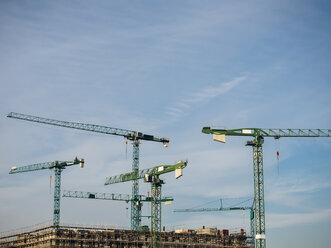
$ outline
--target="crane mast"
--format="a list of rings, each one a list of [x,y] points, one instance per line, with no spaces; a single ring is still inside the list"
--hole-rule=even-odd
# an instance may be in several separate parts
[[[272,137],[276,139],[283,137],[331,137],[331,129],[274,129],[252,128],[245,128],[226,130],[228,129],[219,129],[208,127],[203,127],[202,132],[206,134],[213,134],[213,140],[225,143],[225,136],[249,136],[254,138],[253,140],[247,141],[246,146],[252,146],[253,150],[253,167],[254,181],[255,225],[255,242],[256,248],[266,248],[265,214],[264,193],[263,159],[263,151],[262,147],[264,142],[264,137]]]
[[[61,174],[62,170],[69,166],[80,164],[81,169],[82,168],[84,167],[84,159],[77,160],[77,156],[73,161],[61,161],[47,162],[18,167],[15,166],[11,168],[9,174],[13,174],[27,172],[40,170],[47,169],[54,169],[55,177],[54,190],[54,194],[53,221],[53,226],[58,227],[60,223],[60,208],[61,186]]]
[[[167,147],[169,143],[169,138],[161,138],[146,134],[136,131],[124,129],[91,124],[63,121],[46,118],[12,112],[7,115],[7,117],[22,120],[34,122],[62,127],[82,130],[87,131],[100,133],[113,135],[122,136],[131,141],[133,146],[133,151],[132,172],[136,172],[139,171],[139,148],[140,140],[159,142],[163,143],[164,146]],[[137,195],[139,194],[139,183],[136,179],[132,183],[132,195],[135,200],[131,202],[131,229],[136,231],[141,222],[141,206],[138,201]]]

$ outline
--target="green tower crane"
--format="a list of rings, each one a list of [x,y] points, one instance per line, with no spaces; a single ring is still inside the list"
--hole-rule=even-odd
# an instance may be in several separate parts
[[[8,117],[28,121],[51,125],[88,131],[106,134],[122,136],[131,141],[133,146],[133,156],[132,171],[136,173],[139,169],[139,148],[140,140],[145,140],[150,141],[159,142],[163,143],[166,148],[169,143],[169,138],[159,138],[152,135],[148,135],[141,132],[117,128],[110,127],[91,124],[87,124],[74,122],[63,121],[51,119],[11,112],[6,116]],[[141,207],[138,203],[138,199],[131,202],[131,230],[137,230],[137,227],[140,226],[141,220]],[[134,180],[132,184],[132,194],[135,199],[139,192],[139,184],[137,180]]]
[[[264,137],[271,137],[278,139],[281,137],[331,137],[331,129],[273,129],[251,128],[244,128],[228,130],[226,129],[216,129],[209,127],[203,127],[202,132],[206,134],[213,134],[213,140],[225,143],[225,135],[234,136],[247,136],[255,138],[246,143],[247,146],[252,146],[253,150],[253,161],[254,181],[255,225],[255,243],[257,248],[266,248],[265,216],[264,193],[263,159],[263,153],[262,148],[264,141]]]
[[[93,192],[72,191],[68,190],[64,190],[62,196],[63,197],[76,198],[91,199],[108,200],[125,201],[126,203],[131,202],[136,200],[132,195],[124,194],[107,193]],[[152,201],[152,197],[147,196],[143,195],[137,195],[139,204],[142,202],[150,202]],[[159,200],[162,202],[172,202],[174,198],[170,197],[166,197]],[[143,217],[151,218],[151,216],[140,216]],[[138,229],[139,231],[139,226]]]
[[[141,170],[137,172],[126,173],[116,176],[106,178],[105,186],[106,185],[118,183],[141,179],[143,179],[147,182],[151,183],[151,235],[152,239],[151,243],[151,247],[155,248],[160,246],[161,220],[161,188],[164,181],[159,178],[160,175],[174,171],[176,179],[182,176],[183,170],[187,165],[187,161],[180,161],[173,165],[164,165],[156,166],[152,168]]]
[[[253,239],[254,235],[254,200],[252,206],[239,206],[223,207],[222,203],[222,199],[221,202],[221,206],[218,208],[198,208],[180,209],[174,209],[174,212],[206,212],[225,211],[231,211],[244,210],[244,211],[249,209],[250,211],[250,235]]]
[[[132,195],[124,194],[107,193],[93,192],[72,191],[68,190],[64,190],[62,196],[62,197],[77,198],[89,199],[110,200],[114,200],[121,201],[130,202],[135,200],[133,196]],[[138,200],[141,202],[151,202],[152,198],[152,197],[147,196],[143,195],[138,195]],[[173,197],[166,197],[161,199],[161,202],[169,202],[173,201]]]
[[[54,198],[53,221],[53,226],[58,227],[60,223],[60,208],[61,186],[61,174],[62,170],[69,166],[79,164],[82,169],[84,166],[84,159],[77,159],[77,157],[72,161],[61,161],[47,162],[35,164],[19,167],[12,167],[9,173],[10,174],[11,174],[34,171],[48,169],[54,169],[55,174],[54,193]]]

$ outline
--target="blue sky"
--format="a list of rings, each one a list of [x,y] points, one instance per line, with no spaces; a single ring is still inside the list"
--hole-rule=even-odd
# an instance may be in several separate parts
[[[57,160],[72,160],[76,155],[87,160],[85,169],[69,168],[62,174],[62,189],[103,192],[131,193],[131,183],[103,186],[105,177],[131,171],[132,145],[126,147],[124,138],[23,122],[5,117],[10,111],[62,120],[96,124],[135,130],[170,139],[169,148],[164,148],[160,143],[142,142],[140,149],[140,169],[187,159],[189,163],[182,178],[175,180],[172,175],[166,175],[162,194],[175,197],[173,205],[163,207],[162,223],[169,229],[178,227],[199,228],[203,225],[234,230],[249,227],[248,213],[231,212],[188,214],[173,213],[173,209],[199,206],[218,207],[220,198],[253,197],[252,148],[243,146],[248,139],[228,136],[226,145],[214,142],[211,136],[200,133],[203,126],[235,128],[251,127],[272,128],[330,128],[331,69],[331,5],[326,1],[142,1],[0,1],[0,8],[0,138],[0,232],[47,221],[52,218],[52,191],[49,178],[53,171],[43,171],[12,175],[8,174],[10,167]],[[267,247],[328,247],[331,239],[327,232],[331,224],[331,140],[324,138],[286,138],[278,140],[265,139],[264,151]],[[106,224],[119,227],[129,227],[130,221],[126,203],[68,199],[61,200],[61,223]],[[150,185],[140,182],[140,192],[146,195]],[[275,155],[278,149],[280,153],[279,166]],[[148,203],[143,212],[148,212]]]

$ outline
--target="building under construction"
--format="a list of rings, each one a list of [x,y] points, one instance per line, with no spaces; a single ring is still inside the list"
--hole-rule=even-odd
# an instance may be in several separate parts
[[[67,248],[95,248],[99,247],[108,248],[126,248],[135,247],[144,248],[151,247],[151,233],[148,231],[139,231],[116,229],[107,228],[87,227],[60,226],[56,228],[53,226],[46,226],[28,230],[18,233],[14,233],[2,235],[0,239],[0,247],[14,248],[56,248],[60,247]],[[229,230],[218,230],[215,228],[205,228],[197,230],[187,230],[183,229],[170,232],[161,232],[161,243],[160,247],[169,248],[199,247],[206,248],[243,248],[254,247],[248,242],[248,238],[243,231],[235,234],[229,234]]]

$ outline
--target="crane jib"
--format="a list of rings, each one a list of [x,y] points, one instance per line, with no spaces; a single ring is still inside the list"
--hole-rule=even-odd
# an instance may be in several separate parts
[[[151,135],[144,134],[144,133],[131,130],[110,127],[92,124],[87,124],[83,123],[75,122],[62,121],[29,115],[12,112],[7,115],[7,117],[12,118],[28,121],[46,124],[63,127],[88,131],[94,132],[114,135],[123,136],[130,140],[143,140],[161,142],[168,144],[170,139],[166,138],[158,138]]]
[[[222,135],[233,136],[251,136],[256,137],[260,136],[265,137],[273,137],[277,139],[281,137],[331,137],[331,129],[277,129],[257,128],[253,128],[227,129],[219,129],[208,127],[203,127],[202,132],[208,134]]]

